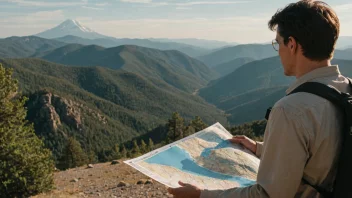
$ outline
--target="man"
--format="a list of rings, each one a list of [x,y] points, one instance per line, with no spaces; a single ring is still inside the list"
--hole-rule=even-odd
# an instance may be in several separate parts
[[[204,198],[223,197],[244,198],[269,197],[273,198],[308,197],[324,197],[318,192],[319,188],[328,191],[332,189],[337,170],[338,155],[341,143],[342,114],[332,103],[325,99],[309,93],[299,92],[285,97],[278,101],[273,107],[265,130],[264,143],[255,142],[245,137],[234,137],[232,141],[243,145],[253,151],[261,160],[257,177],[257,184],[247,187],[224,190],[212,190],[200,189],[194,186],[180,182],[181,188],[170,188],[169,192],[177,198],[198,197]],[[339,20],[334,11],[324,2],[306,0],[290,4],[283,9],[278,11],[271,19],[268,24],[271,30],[276,30],[277,35],[273,45],[278,52],[282,63],[285,75],[290,76],[295,76],[297,80],[287,89],[287,95],[300,85],[306,82],[312,81],[331,85],[343,92],[350,92],[347,78],[341,75],[337,66],[332,66],[330,62],[332,58],[339,32],[340,25]]]

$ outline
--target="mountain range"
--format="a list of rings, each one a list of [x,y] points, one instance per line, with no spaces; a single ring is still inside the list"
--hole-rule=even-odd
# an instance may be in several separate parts
[[[218,65],[226,63],[230,61],[232,61],[237,58],[244,58],[244,57],[253,59],[258,60],[270,57],[277,56],[277,52],[273,49],[272,45],[265,44],[250,44],[246,45],[238,45],[233,47],[229,47],[223,48],[206,55],[197,58],[200,60],[210,67],[214,67]]]
[[[40,37],[50,39],[55,39],[62,42],[69,43],[81,44],[86,45],[98,45],[109,48],[110,47],[115,47],[121,45],[135,45],[163,50],[178,50],[189,55],[193,57],[204,55],[218,48],[231,45],[235,45],[237,43],[230,43],[224,42],[199,39],[140,39],[120,38],[116,38],[100,34],[87,27],[83,25],[77,20],[68,19],[62,23],[57,26],[43,32],[33,35]]]
[[[153,48],[161,50],[177,50],[187,54],[188,56],[194,57],[206,54],[212,51],[212,50],[207,49],[182,43],[172,42],[165,42],[153,41],[146,39],[128,39],[106,38],[90,39],[69,35],[63,37],[55,38],[55,40],[69,44],[95,45],[97,45],[108,48],[114,47],[122,45],[135,45],[143,47]]]
[[[35,54],[39,53],[43,53],[57,48],[66,45],[66,43],[61,42],[53,40],[40,38],[41,37],[28,36],[24,36],[26,37],[9,37],[4,39],[0,39],[0,57],[3,58],[15,58],[26,57],[35,56]]]
[[[238,43],[232,42],[227,42],[211,40],[197,39],[192,38],[178,39],[155,38],[148,39],[152,41],[165,42],[172,42],[183,43],[199,47],[207,49],[220,49],[218,48],[233,46],[238,45]]]
[[[53,50],[40,57],[52,62],[76,66],[101,66],[116,69],[121,69],[132,72],[145,77],[153,82],[157,86],[165,86],[160,84],[160,81],[164,81],[170,85],[184,91],[191,92],[204,86],[209,81],[216,78],[218,75],[201,62],[186,55],[178,51],[173,50],[167,51],[162,51],[150,48],[146,48],[137,46],[124,45],[112,48],[104,48],[96,45],[84,46],[72,44]]]
[[[230,74],[214,81],[210,82],[207,87],[199,90],[199,95],[209,102],[215,105],[219,108],[225,111],[228,115],[228,121],[233,124],[239,124],[250,121],[263,119],[267,108],[273,106],[276,101],[285,96],[285,91],[291,83],[295,81],[295,77],[287,77],[283,75],[283,70],[280,59],[277,55],[276,57],[269,58],[248,63],[240,67]],[[349,77],[352,76],[352,60],[345,60],[333,59],[331,64],[337,64],[342,74]]]
[[[116,70],[103,67],[71,67],[32,58],[23,59],[1,59],[0,63],[6,67],[14,69],[14,77],[18,79],[21,92],[29,98],[27,109],[29,110],[28,119],[35,124],[37,134],[47,140],[46,145],[56,151],[56,156],[60,156],[61,149],[64,144],[65,137],[74,136],[85,146],[87,139],[96,139],[92,144],[94,152],[97,154],[106,150],[110,150],[116,144],[145,133],[161,124],[165,123],[173,112],[178,112],[188,120],[200,115],[204,121],[208,123],[220,122],[224,124],[226,120],[224,113],[212,105],[208,104],[201,98],[171,86],[161,80],[156,87],[157,80],[152,81],[140,75],[122,70]]]
[[[266,108],[285,95],[285,89],[295,79],[285,77],[276,51],[269,44],[257,44],[226,46],[222,42],[187,39],[183,40],[163,39],[118,39],[101,35],[85,27],[76,21],[68,21],[40,36],[55,32],[60,33],[53,39],[46,39],[35,36],[0,38],[0,62],[7,67],[14,68],[15,76],[19,80],[21,89],[30,99],[28,103],[29,118],[35,125],[40,134],[49,135],[44,132],[51,128],[58,128],[61,135],[70,136],[83,129],[88,134],[80,134],[78,138],[82,144],[89,133],[94,133],[101,144],[106,141],[108,146],[146,133],[165,121],[174,112],[178,112],[187,119],[199,116],[210,124],[216,121],[224,123],[236,124],[261,119]],[[342,72],[351,75],[351,49],[344,50],[336,50],[333,62],[340,64]],[[45,114],[51,112],[56,112],[58,121],[48,123],[40,116]],[[65,35],[68,31],[84,33],[84,35]],[[102,148],[97,146],[94,151],[100,153]],[[210,46],[220,48],[210,50]],[[52,101],[47,103],[41,101]]]

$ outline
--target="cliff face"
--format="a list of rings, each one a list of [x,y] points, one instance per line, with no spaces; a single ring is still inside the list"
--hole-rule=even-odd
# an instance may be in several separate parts
[[[116,142],[116,139],[109,137],[110,133],[108,134],[101,133],[102,130],[111,130],[108,125],[107,118],[96,110],[92,109],[81,103],[71,99],[46,91],[41,90],[26,96],[30,99],[26,102],[27,111],[27,119],[29,122],[34,124],[35,131],[38,136],[43,139],[46,147],[51,149],[56,159],[60,157],[67,142],[67,139],[72,136],[76,138],[86,149],[89,143],[94,148],[98,143],[92,140],[93,136],[102,141],[107,143],[108,145]],[[111,139],[112,143],[105,140],[109,138]]]
[[[57,131],[58,127],[64,124],[78,131],[82,129],[84,113],[103,124],[107,124],[107,120],[105,116],[101,115],[100,113],[81,104],[72,100],[56,95],[46,91],[40,91],[30,96],[30,99],[27,103],[27,107],[29,111],[28,119],[34,122],[34,124],[39,124],[50,131],[55,132]]]
[[[31,96],[31,100],[29,101],[28,108],[32,115],[28,117],[31,121],[33,119],[35,125],[37,124],[41,125],[41,129],[42,128],[49,131],[46,132],[56,132],[59,126],[61,126],[64,122],[68,126],[77,130],[79,130],[82,126],[81,112],[79,104],[65,98],[63,98],[57,95],[53,95],[51,92],[41,91]]]

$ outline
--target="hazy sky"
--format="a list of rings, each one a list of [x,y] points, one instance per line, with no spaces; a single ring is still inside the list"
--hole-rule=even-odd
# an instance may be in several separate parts
[[[38,1],[32,0],[0,0],[0,24],[1,28],[0,37],[32,35],[53,27],[67,19],[75,19],[99,33],[120,38],[197,38],[245,43],[271,41],[276,35],[267,29],[267,22],[278,9],[293,1],[283,0],[219,0],[215,1],[203,0],[42,0]],[[341,35],[352,36],[352,0],[326,0],[337,12],[341,22]]]

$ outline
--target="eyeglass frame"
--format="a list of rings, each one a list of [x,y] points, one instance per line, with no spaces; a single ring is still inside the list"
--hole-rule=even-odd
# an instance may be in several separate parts
[[[272,45],[275,51],[279,51],[279,42],[275,39],[272,40]],[[276,45],[277,47],[278,48],[275,47]]]

